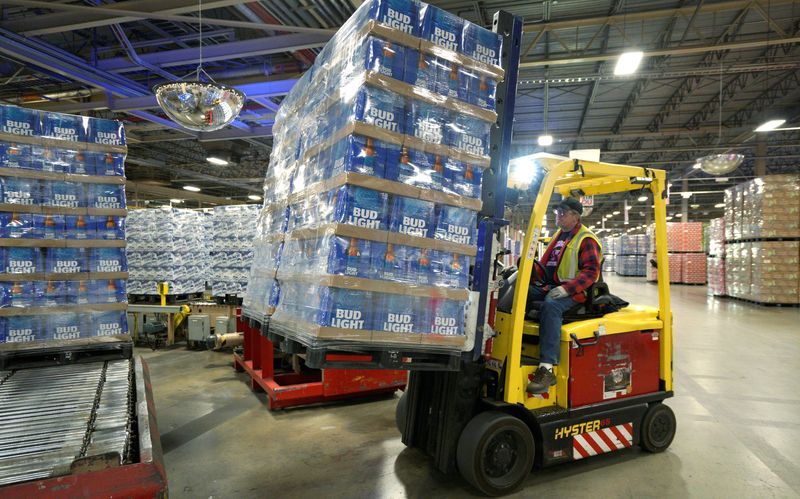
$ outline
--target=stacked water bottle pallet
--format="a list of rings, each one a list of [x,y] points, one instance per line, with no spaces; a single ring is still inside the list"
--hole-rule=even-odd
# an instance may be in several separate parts
[[[621,276],[629,276],[644,277],[646,274],[647,257],[647,253],[649,246],[649,238],[647,235],[639,234],[637,235],[622,235],[619,239],[619,246],[616,258],[616,273]]]
[[[476,253],[476,228],[483,169],[489,165],[489,131],[495,120],[494,88],[504,73],[499,67],[501,37],[430,5],[407,0],[374,0],[364,2],[321,52],[316,61],[284,101],[275,122],[275,145],[265,186],[265,206],[260,217],[251,279],[245,302],[245,315],[256,318],[271,314],[270,329],[307,346],[388,347],[458,351],[464,346],[465,312],[469,291],[469,267]]]
[[[765,305],[800,305],[800,211],[800,175],[774,175],[755,179],[727,190],[725,194],[725,271],[727,292],[728,296]]]
[[[188,299],[203,293],[210,274],[210,266],[208,245],[206,240],[205,215],[201,212],[186,209],[160,208],[131,211],[128,220],[128,255],[130,274],[128,289],[129,294],[138,301],[145,301],[157,296],[157,286],[160,281],[168,283],[168,295],[181,295]]]
[[[715,296],[727,296],[727,290],[725,276],[725,222],[724,218],[718,218],[710,221],[708,230],[709,236],[707,267],[708,293]]]
[[[208,228],[211,265],[211,286],[214,297],[223,297],[227,295],[243,296],[246,288],[253,255],[253,241],[256,231],[255,221],[261,209],[260,205],[233,205],[216,207],[210,214]]]
[[[619,241],[620,237],[605,237],[601,239],[601,245],[603,253],[603,264],[602,269],[604,273],[616,272],[616,265],[617,253],[620,242]]]
[[[54,113],[47,113],[11,106],[0,106],[0,263],[0,343],[85,339],[90,337],[127,334],[126,293],[127,266],[125,254],[125,219],[126,213],[124,163],[126,151],[123,127],[120,122]]]
[[[699,222],[679,222],[675,223],[667,223],[667,242],[670,282],[678,284],[684,284],[701,285],[706,283],[706,255],[703,249],[703,224]],[[651,224],[648,228],[649,247],[647,275],[648,281],[657,282],[657,268],[649,262],[655,261],[655,226]]]

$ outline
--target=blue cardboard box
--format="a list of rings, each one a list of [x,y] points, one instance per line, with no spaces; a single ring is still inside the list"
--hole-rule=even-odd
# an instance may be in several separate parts
[[[471,95],[470,102],[475,104],[485,109],[494,110],[496,109],[496,93],[497,83],[495,80],[479,74],[477,79],[473,82],[473,86],[471,88]]]
[[[47,262],[46,271],[50,273],[56,273],[61,274],[87,272],[87,257],[85,248],[48,248],[47,255]]]
[[[331,201],[335,208],[334,221],[372,229],[386,230],[386,217],[388,197],[385,193],[380,192],[355,186],[346,185],[334,191]]]
[[[459,52],[462,42],[462,34],[464,30],[464,20],[457,16],[432,5],[422,4],[419,10],[421,30],[421,37],[437,45],[455,52]]]
[[[41,290],[37,289],[36,285],[38,281],[15,281],[2,283],[7,306],[18,308],[27,308],[41,306]]]
[[[331,149],[332,168],[329,177],[334,177],[343,172],[353,172],[382,178],[385,173],[386,151],[386,144],[376,139],[354,135],[350,135],[335,144]]]
[[[91,281],[85,280],[76,280],[74,281],[67,281],[67,303],[71,304],[82,305],[89,304],[93,301]]]
[[[105,280],[90,281],[90,291],[93,295],[92,303],[124,303],[127,301],[126,286],[126,281],[121,279],[111,279],[113,280],[103,279]]]
[[[76,142],[85,142],[87,138],[87,134],[90,118],[79,116],[59,113],[45,112],[42,115],[42,135],[48,138]]]
[[[430,317],[431,319],[430,325],[427,331],[432,334],[450,336],[465,335],[464,327],[465,303],[462,301],[443,299],[430,299],[428,302],[428,307],[431,311]]]
[[[0,215],[0,236],[7,238],[41,238],[42,236],[40,229],[41,226],[37,223],[37,217],[42,216],[28,213],[8,212],[2,212]]]
[[[432,275],[434,285],[450,288],[467,288],[469,284],[469,272],[470,258],[466,256],[442,251],[435,251],[432,255]]]
[[[121,146],[126,144],[124,128],[121,121],[102,119],[96,118],[89,119],[87,141],[95,144],[112,145]]]
[[[10,247],[6,249],[6,257],[5,262],[6,273],[23,274],[39,273],[44,271],[41,248],[30,248]]]
[[[124,154],[118,153],[87,152],[87,158],[90,162],[93,157],[94,160],[95,170],[94,174],[104,176],[124,176]]]
[[[88,207],[93,208],[118,209],[125,208],[126,204],[125,191],[124,185],[104,184],[87,184],[87,189]]]
[[[410,150],[406,147],[402,147],[400,151],[399,161],[387,167],[385,178],[393,181],[428,189],[434,188],[433,175],[435,156],[416,150]]]
[[[470,245],[475,244],[475,234],[477,223],[477,216],[476,212],[467,209],[444,205],[440,205],[437,211],[437,220],[434,238],[449,241],[460,244]]]
[[[437,69],[436,92],[441,95],[466,102],[469,102],[470,87],[468,86],[469,80],[462,75],[463,70],[457,65],[446,61],[442,59],[438,59],[437,64]]]
[[[468,153],[484,156],[488,156],[489,152],[490,133],[491,123],[482,120],[465,114],[453,113],[447,127],[448,135],[447,141],[450,146]]]
[[[2,191],[3,197],[3,202],[9,204],[32,205],[36,205],[40,203],[40,184],[38,180],[23,178],[8,177],[3,180],[3,187]]]
[[[94,152],[62,149],[58,151],[58,163],[62,166],[64,173],[87,175],[94,175],[96,170]]]
[[[453,193],[470,198],[481,198],[482,174],[483,172],[481,168],[470,164],[452,160],[448,160],[446,167],[446,176],[450,178],[450,187]]]
[[[435,213],[434,210],[434,203],[418,199],[408,198],[401,196],[393,196],[392,201],[392,207],[389,226],[390,231],[406,234],[419,237],[431,237]]]
[[[411,277],[409,271],[409,265],[407,251],[407,247],[403,245],[398,245],[389,243],[381,245],[380,252],[376,255],[376,259],[382,262],[383,265],[379,277],[384,280],[396,282],[411,282]]]
[[[316,323],[323,326],[345,329],[360,330],[370,330],[372,326],[372,293],[363,291],[325,287],[320,287],[319,292],[319,309]]]
[[[399,45],[370,36],[364,40],[361,46],[356,49],[355,54],[356,59],[354,63],[361,66],[364,70],[372,71],[390,77],[402,82],[405,68],[405,48]]]
[[[87,215],[64,215],[65,225],[65,235],[66,239],[94,239],[96,236],[96,227],[92,222],[92,218]]]
[[[16,317],[5,317],[2,322],[3,326],[0,336],[0,342],[13,343],[18,343],[29,342],[46,339],[40,326],[40,321],[38,316],[18,316]]]
[[[128,334],[128,327],[126,313],[123,311],[108,311],[110,312],[94,313],[90,315],[91,323],[91,328],[89,334],[92,336],[103,336]]]
[[[474,59],[487,64],[500,67],[500,57],[502,50],[502,37],[498,34],[484,28],[473,23],[465,22],[464,27],[461,52]]]
[[[32,145],[30,149],[30,162],[29,169],[38,170],[49,172],[60,173],[68,172],[68,166],[65,162],[65,159],[61,157],[62,150],[58,148],[46,147],[44,146]]]
[[[363,9],[364,15],[359,12],[355,15],[363,15],[380,23],[405,33],[415,36],[419,36],[418,12],[419,6],[418,2],[414,0],[371,0],[364,3]]]
[[[422,301],[414,297],[402,295],[384,294],[380,294],[378,309],[375,319],[375,330],[390,333],[419,333],[424,332],[427,317],[428,313],[422,305]]]
[[[429,285],[433,283],[433,275],[431,263],[431,256],[432,250],[425,248],[407,247],[406,252],[409,265],[409,273],[412,282],[419,285]]]
[[[406,52],[406,60],[404,74],[404,81],[419,88],[433,92],[437,92],[437,79],[440,72],[440,67],[438,63],[438,59],[434,56],[422,53],[416,50],[408,48]]]
[[[70,340],[89,337],[91,328],[91,322],[89,314],[81,313],[64,313],[62,314],[51,314],[47,316],[48,339],[57,340]]]
[[[46,281],[35,281],[37,302],[37,306],[50,307],[61,306],[67,304],[67,286],[66,281],[57,281],[50,280]]]
[[[125,217],[110,216],[95,216],[90,219],[90,225],[94,225],[96,232],[96,237],[99,239],[114,240],[120,240],[125,239]]]
[[[0,142],[0,167],[9,168],[31,168],[31,146],[27,144],[23,144],[7,142]]]
[[[89,260],[89,272],[127,272],[128,268],[125,252],[122,248],[92,248]]]
[[[44,181],[43,186],[43,200],[46,205],[69,208],[77,208],[86,206],[86,197],[84,194],[84,187],[81,183],[73,182],[51,181]],[[87,185],[87,189],[91,189],[92,185]]]
[[[444,144],[446,141],[446,128],[450,121],[450,117],[448,111],[442,107],[420,101],[414,100],[411,103],[411,112],[409,118],[409,134],[422,140],[428,142],[435,144]]]
[[[66,235],[65,232],[65,217],[62,215],[40,214],[35,214],[34,218],[36,230],[43,239],[64,239]]]
[[[372,241],[355,238],[346,238],[338,236],[330,236],[323,244],[323,252],[328,254],[322,256],[327,260],[326,271],[330,274],[367,278],[376,278],[372,266],[372,254],[373,244],[379,244]]]
[[[354,119],[392,132],[403,133],[406,119],[405,104],[405,97],[386,90],[372,87],[362,87],[358,92],[355,103],[354,114]]]
[[[36,136],[41,135],[40,113],[35,110],[13,106],[4,105],[0,107],[0,132],[9,134],[25,136]]]

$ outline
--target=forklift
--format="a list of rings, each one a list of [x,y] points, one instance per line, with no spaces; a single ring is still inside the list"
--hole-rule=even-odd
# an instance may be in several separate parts
[[[508,252],[499,246],[499,231],[504,225],[509,157],[522,20],[502,11],[494,17],[494,29],[504,36],[503,65],[507,68],[505,81],[498,88],[498,124],[492,131],[492,163],[485,173],[478,236],[479,248],[471,282],[477,308],[473,348],[462,356],[459,370],[411,370],[407,387],[396,408],[396,421],[404,444],[418,448],[432,457],[435,465],[443,473],[457,472],[482,493],[492,496],[508,494],[519,488],[532,470],[638,446],[652,453],[664,451],[671,444],[676,428],[675,414],[663,401],[672,396],[672,330],[666,238],[666,201],[668,196],[665,170],[565,158],[541,153],[528,157],[531,177],[540,172],[540,183],[531,189],[535,196],[518,267],[499,273],[505,280],[495,279],[497,258]],[[501,286],[511,280],[527,284],[536,264],[543,219],[554,193],[563,196],[598,196],[623,193],[651,194],[654,211],[659,307],[631,305],[606,314],[608,287],[598,282],[588,290],[587,304],[567,314],[561,332],[561,363],[553,368],[558,382],[545,394],[530,393],[525,389],[539,363],[537,310],[526,310],[528,286]],[[513,305],[505,310],[498,306],[498,293],[513,293]]]

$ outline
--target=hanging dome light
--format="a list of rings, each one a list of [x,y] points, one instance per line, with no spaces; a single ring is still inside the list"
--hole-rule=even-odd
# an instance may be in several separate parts
[[[704,172],[711,175],[720,175],[732,172],[742,163],[745,157],[741,154],[730,153],[732,154],[713,154],[698,159],[696,163],[700,164],[700,169]]]
[[[185,128],[196,131],[211,131],[220,129],[231,123],[239,114],[246,100],[245,94],[239,90],[212,82],[185,81],[167,82],[156,85],[153,89],[159,105],[169,118]]]

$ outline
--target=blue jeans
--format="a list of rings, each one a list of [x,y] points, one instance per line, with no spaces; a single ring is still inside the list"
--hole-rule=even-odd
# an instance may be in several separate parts
[[[577,302],[570,297],[555,299],[546,298],[547,291],[539,287],[530,285],[528,290],[527,303],[542,301],[540,312],[539,325],[540,361],[557,365],[560,358],[560,343],[562,322],[563,313],[576,305]]]

